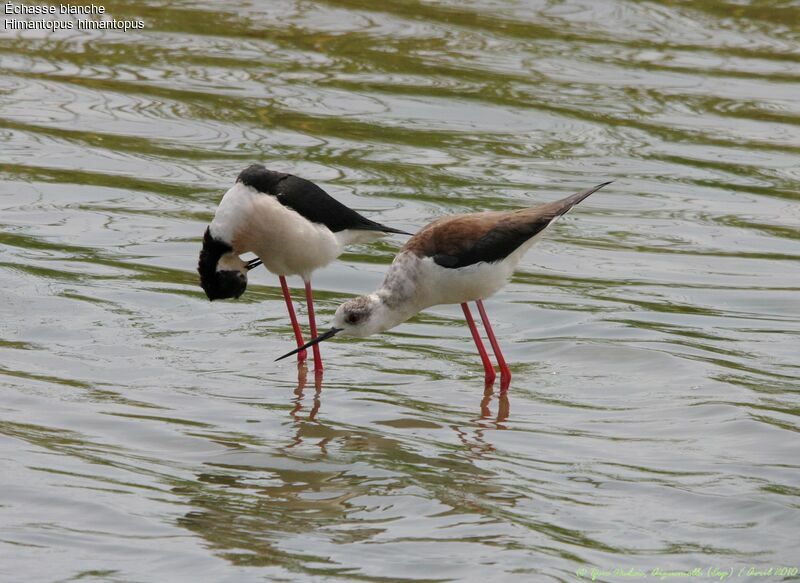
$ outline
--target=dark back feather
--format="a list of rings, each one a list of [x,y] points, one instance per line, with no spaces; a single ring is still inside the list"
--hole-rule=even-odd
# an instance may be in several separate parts
[[[376,231],[388,233],[409,234],[405,232],[380,224],[365,217],[336,200],[314,183],[293,175],[271,171],[260,165],[251,165],[240,173],[237,181],[254,188],[264,194],[275,196],[281,204],[295,211],[311,222],[324,225],[333,232],[337,232],[349,229],[358,230]]]
[[[610,182],[597,186],[560,200],[535,207],[505,212],[482,212],[443,218],[433,222],[424,228],[405,245],[404,250],[409,251],[420,257],[431,257],[440,266],[454,269],[482,262],[502,261],[527,241],[548,227],[556,217],[565,213],[571,208]]]

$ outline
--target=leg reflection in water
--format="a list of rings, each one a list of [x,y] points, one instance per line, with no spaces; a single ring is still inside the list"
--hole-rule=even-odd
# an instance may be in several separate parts
[[[507,429],[503,423],[507,420],[510,414],[510,404],[507,390],[501,389],[499,393],[494,393],[494,383],[488,380],[485,384],[484,393],[479,405],[480,413],[476,420],[480,427],[476,429],[473,438],[476,443],[471,443],[466,432],[454,426],[463,444],[474,450],[493,451],[493,447],[483,440],[483,429]],[[305,407],[306,388],[308,383],[308,368],[305,362],[300,362],[298,366],[297,386],[293,392],[292,405],[290,415],[298,428],[295,438],[288,448],[293,448],[303,443],[303,437],[309,437],[308,431],[311,430],[315,437],[320,437],[317,416],[321,406],[322,376],[315,371],[313,400],[310,411],[307,416],[303,414]],[[493,416],[491,404],[496,394],[497,398],[497,415]],[[324,450],[331,437],[324,437],[317,445]],[[310,427],[307,422],[314,422]],[[318,429],[312,430],[312,426]]]
[[[498,397],[497,417],[492,416],[490,404],[495,394],[493,390],[493,383],[487,382],[485,386],[484,395],[480,402],[480,415],[467,426],[460,427],[456,425],[451,426],[466,449],[477,457],[481,457],[493,453],[497,450],[487,439],[487,431],[502,430],[508,429],[503,423],[509,417],[510,407],[507,391],[500,390]]]
[[[301,413],[303,409],[303,404],[304,390],[307,383],[308,369],[305,363],[298,363],[298,383],[296,388],[293,392],[295,396],[292,400],[294,406],[290,414],[297,421],[301,421]],[[312,408],[307,419],[314,422],[321,404],[320,398],[322,386],[322,375],[318,373],[314,375],[314,392]]]
[[[485,383],[484,395],[480,403],[480,419],[491,419],[492,414],[489,406],[494,395],[493,388],[493,383]],[[501,390],[498,396],[498,411],[496,421],[499,423],[506,421],[510,413],[510,405],[507,391]]]
[[[307,383],[308,369],[305,362],[298,364],[298,383],[296,388],[293,392],[294,396],[291,400],[293,406],[290,412],[296,431],[293,439],[285,448],[290,449],[303,445],[309,437],[318,438],[319,428],[324,427],[315,420],[321,404],[322,374],[314,373],[314,390],[312,406],[307,418],[303,415],[304,405],[304,394]],[[326,454],[326,447],[330,437],[324,437],[317,445]]]

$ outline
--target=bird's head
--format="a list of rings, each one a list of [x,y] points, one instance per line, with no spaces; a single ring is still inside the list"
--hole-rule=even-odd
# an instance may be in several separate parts
[[[364,337],[381,332],[385,329],[382,325],[383,321],[381,315],[384,305],[376,294],[370,294],[349,300],[338,307],[334,315],[333,328],[340,330],[341,334],[359,337]]]
[[[235,253],[230,245],[213,237],[208,227],[204,235],[203,246],[200,252],[198,266],[201,286],[210,300],[237,298],[243,294],[247,286],[247,272],[262,263],[258,258],[246,263]]]
[[[340,305],[336,311],[331,328],[305,344],[276,359],[281,360],[285,358],[339,334],[360,337],[364,337],[381,332],[391,327],[385,316],[386,306],[376,293],[352,299]]]

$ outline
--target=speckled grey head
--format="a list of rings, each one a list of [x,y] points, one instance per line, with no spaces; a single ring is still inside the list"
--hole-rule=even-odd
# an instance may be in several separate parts
[[[372,294],[367,296],[361,296],[348,301],[339,306],[335,314],[332,326],[329,330],[312,339],[304,345],[293,350],[276,359],[276,362],[339,334],[362,337],[381,332],[389,328],[385,316],[386,307],[377,294]]]
[[[342,334],[360,337],[368,336],[383,331],[381,313],[384,306],[375,293],[366,296],[362,296],[349,300],[338,307],[334,316],[333,327],[339,329]]]

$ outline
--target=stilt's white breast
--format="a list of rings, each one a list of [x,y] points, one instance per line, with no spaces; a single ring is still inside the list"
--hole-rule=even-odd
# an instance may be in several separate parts
[[[340,239],[325,226],[311,222],[295,211],[281,204],[275,197],[260,193],[251,187],[237,182],[223,197],[211,226],[211,235],[230,244],[236,253],[254,252],[271,272],[281,275],[300,275],[308,280],[312,271],[328,264],[341,254],[343,250]]]
[[[541,235],[540,233],[530,239],[501,261],[493,262],[481,262],[458,268],[447,268],[435,263],[432,257],[421,258],[409,252],[401,252],[396,258],[387,275],[379,294],[387,305],[396,310],[406,311],[404,304],[412,305],[416,311],[440,304],[457,304],[489,297],[506,285],[523,256]]]
[[[214,238],[232,245],[236,233],[246,222],[251,212],[253,200],[258,193],[253,189],[237,183],[225,193],[216,211],[215,216],[210,225],[210,232]],[[250,250],[234,250],[239,254]]]
[[[515,264],[508,259],[498,262],[491,263],[483,262],[455,269],[442,267],[434,262],[432,258],[425,258],[421,263],[422,278],[420,294],[426,305],[461,303],[486,298],[492,295],[505,285],[513,273]]]

